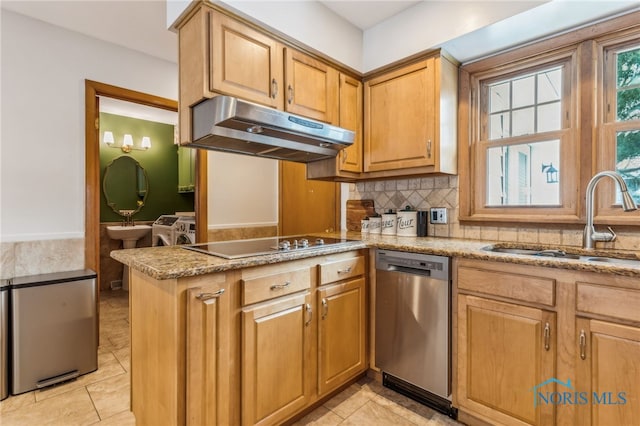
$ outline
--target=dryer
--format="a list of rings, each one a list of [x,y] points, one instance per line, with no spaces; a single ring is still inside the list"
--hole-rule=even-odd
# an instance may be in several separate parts
[[[166,215],[162,215],[152,224],[152,246],[166,246],[180,244],[191,244],[195,243],[195,218],[192,216]]]

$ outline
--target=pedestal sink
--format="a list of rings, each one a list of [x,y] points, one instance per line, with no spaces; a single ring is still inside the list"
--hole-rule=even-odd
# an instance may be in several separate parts
[[[134,225],[130,226],[107,226],[107,235],[113,239],[119,239],[123,241],[123,248],[127,249],[130,248],[135,248],[137,241],[147,235],[153,228],[149,225]],[[127,266],[124,266],[122,280],[122,290],[129,291],[129,271]]]
[[[149,225],[134,225],[132,226],[107,226],[107,233],[110,238],[115,239],[119,239],[123,241],[123,248],[135,248],[136,246],[137,240],[145,236],[151,231],[152,227]]]

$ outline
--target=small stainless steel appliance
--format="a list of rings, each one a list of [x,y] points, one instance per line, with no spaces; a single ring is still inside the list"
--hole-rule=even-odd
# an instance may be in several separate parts
[[[336,238],[308,236],[304,236],[273,237],[254,239],[238,240],[215,242],[183,246],[183,248],[228,259],[232,259],[285,252],[307,250],[315,248],[347,242],[349,240]]]
[[[12,343],[11,394],[18,394],[62,382],[96,370],[97,366],[98,326],[97,319],[97,289],[95,272],[90,270],[82,270],[13,278],[11,285],[11,327]]]
[[[383,371],[383,385],[399,392],[455,418],[458,412],[451,406],[451,293],[450,258],[446,257],[386,250],[378,250],[376,254],[376,291],[375,332],[376,366]]]

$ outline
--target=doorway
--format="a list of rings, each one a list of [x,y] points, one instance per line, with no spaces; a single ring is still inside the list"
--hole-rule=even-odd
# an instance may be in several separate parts
[[[118,100],[174,112],[178,111],[177,101],[89,80],[85,80],[85,180],[86,184],[85,201],[85,267],[96,271],[100,283],[100,200],[102,186],[100,180],[100,151],[99,144],[100,138],[99,131],[100,97]],[[206,156],[198,150],[196,161],[194,208],[196,216],[196,230],[204,230],[205,236],[207,227],[206,198]],[[196,237],[200,240],[200,231]]]

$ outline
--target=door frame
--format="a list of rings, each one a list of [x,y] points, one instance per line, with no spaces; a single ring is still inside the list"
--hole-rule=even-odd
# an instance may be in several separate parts
[[[178,102],[173,100],[94,81],[86,79],[85,84],[85,239],[85,267],[94,270],[98,276],[99,283],[100,263],[100,197],[101,193],[99,151],[99,96],[107,97],[171,111],[178,112]],[[206,241],[207,227],[207,160],[206,151],[198,150],[196,158],[195,206],[197,241],[201,242]]]

